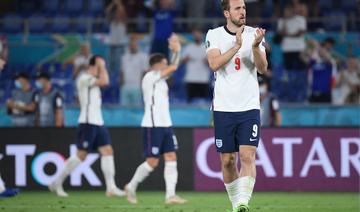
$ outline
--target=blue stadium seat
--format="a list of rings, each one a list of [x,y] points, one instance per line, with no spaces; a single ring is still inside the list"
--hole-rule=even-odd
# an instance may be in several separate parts
[[[70,82],[64,87],[64,88],[66,96],[65,97],[65,102],[68,103],[74,103],[75,97],[75,88],[74,83]]]
[[[53,20],[51,30],[53,32],[62,33],[66,33],[70,31],[70,18],[68,16],[62,15],[58,15],[53,18]]]
[[[325,13],[330,10],[333,9],[333,0],[318,0],[318,5],[320,9],[320,11]]]
[[[356,12],[357,10],[357,0],[344,0],[340,1],[341,3],[341,7],[343,11],[350,12]]]
[[[79,33],[83,33],[87,32],[88,27],[89,26],[87,25],[92,23],[90,22],[92,17],[86,16],[88,15],[85,15],[77,17],[75,23],[74,22],[74,27],[75,31]]]
[[[19,10],[18,10],[23,17],[27,17],[36,12],[38,12],[38,7],[37,7],[39,4],[38,0],[30,0],[32,1],[26,0],[20,0],[17,2],[18,6]]]
[[[10,64],[10,68],[11,70],[8,77],[10,78],[8,79],[14,79],[14,78],[16,75],[17,74],[24,71],[25,69],[25,65],[21,63],[16,63],[14,64]]]
[[[79,13],[82,13],[83,7],[83,0],[65,0],[64,5],[64,11],[66,14],[73,15],[79,15]]]
[[[43,0],[42,3],[42,5],[44,13],[48,14],[52,14],[59,11],[60,7],[59,0]]]
[[[100,23],[98,24],[96,23],[92,25],[92,31],[96,33],[108,33],[110,28],[110,23],[109,23],[105,21],[105,22]]]
[[[0,77],[0,81],[4,80],[7,81],[12,80],[13,76],[14,64],[7,64],[1,72]]]
[[[110,82],[109,86],[106,87],[102,89],[103,102],[106,104],[118,104],[119,102],[119,85],[118,80],[119,75],[118,72],[110,72],[109,74]]]
[[[35,14],[31,16],[30,16],[28,20],[29,22],[29,30],[31,33],[36,32],[34,33],[39,33],[44,31],[46,27],[46,17],[43,15],[39,14]]]
[[[6,103],[5,102],[11,95],[11,91],[13,88],[13,80],[11,79],[7,79],[9,80],[0,80],[0,104]],[[3,71],[5,71],[4,69]]]
[[[88,5],[87,10],[88,14],[91,14],[93,16],[97,16],[103,13],[105,9],[104,1],[102,0],[88,0],[88,4],[86,5]]]
[[[65,67],[60,63],[53,63],[54,71],[52,74],[52,78],[61,79],[71,80],[72,77],[73,65],[70,64]]]
[[[343,23],[346,18],[346,16],[344,12],[340,10],[334,10],[325,15],[324,18],[323,27],[324,25],[325,30],[330,31],[340,31],[342,28]]]
[[[6,33],[19,33],[23,31],[23,20],[21,16],[17,14],[13,13],[9,13],[5,15],[3,19],[4,23],[3,21],[2,31]]]
[[[36,64],[25,64],[24,67],[24,71],[28,74],[30,78],[35,78],[37,74],[38,69],[37,68]]]
[[[40,68],[41,72],[43,72],[51,75],[54,71],[53,70],[52,64],[50,63],[46,63],[42,64]]]
[[[58,88],[61,92],[63,96],[65,103],[73,103],[74,101],[74,95],[75,91],[74,88],[74,84],[71,82],[70,82],[63,84],[59,84],[54,80],[52,80],[54,87]]]

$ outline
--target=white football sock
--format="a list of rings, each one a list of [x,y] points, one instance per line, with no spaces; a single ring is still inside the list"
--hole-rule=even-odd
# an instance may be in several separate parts
[[[0,193],[4,192],[5,190],[5,184],[0,175]]]
[[[228,184],[224,183],[224,184],[228,194],[228,196],[232,204],[232,207],[235,208],[239,202],[239,192],[240,194],[239,184],[240,178],[239,178]]]
[[[168,198],[174,196],[175,196],[175,191],[178,178],[177,163],[176,161],[166,161],[165,163],[164,172],[164,176],[166,187],[166,198]]]
[[[109,192],[113,189],[116,188],[115,179],[115,170],[114,159],[113,155],[109,155],[107,156],[102,156],[101,159],[101,169],[104,175],[105,182],[106,186],[106,191]]]
[[[254,178],[250,176],[243,176],[245,177],[240,177],[238,183],[239,191],[239,203],[237,204],[241,203],[248,204],[249,200],[250,201],[255,183],[255,178]]]
[[[81,162],[80,157],[79,159],[77,155],[74,155],[69,158],[68,159],[65,163],[64,169],[62,170],[60,174],[55,181],[56,184],[58,185],[62,185],[66,178]]]
[[[143,182],[145,179],[154,169],[145,161],[145,162],[138,166],[134,175],[130,182],[129,182],[127,186],[131,189],[134,190],[136,190],[139,183]]]

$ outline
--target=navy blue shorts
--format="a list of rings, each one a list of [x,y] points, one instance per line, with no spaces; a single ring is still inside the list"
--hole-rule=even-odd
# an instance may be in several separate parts
[[[77,137],[77,141],[76,144],[78,149],[85,150],[89,152],[97,151],[99,147],[112,144],[111,143],[111,139],[108,130],[103,126],[94,125],[90,124],[80,124],[78,127]]]
[[[178,149],[178,145],[176,137],[173,132],[173,129],[170,127],[155,127],[151,128],[143,127],[142,129],[143,137],[143,141],[144,153],[145,157],[159,157],[163,154],[169,152],[173,152],[177,150]]]
[[[260,136],[260,110],[252,110],[241,112],[223,112],[215,111],[213,112],[214,116],[215,138],[215,144],[218,152],[226,153],[239,152],[239,145],[249,145],[257,147],[259,142]]]

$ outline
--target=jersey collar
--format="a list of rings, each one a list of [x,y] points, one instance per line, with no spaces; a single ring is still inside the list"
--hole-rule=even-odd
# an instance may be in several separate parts
[[[227,33],[234,36],[237,34],[233,32],[232,32],[228,29],[226,25],[224,25],[224,28]],[[244,32],[245,27],[244,25],[242,33]]]

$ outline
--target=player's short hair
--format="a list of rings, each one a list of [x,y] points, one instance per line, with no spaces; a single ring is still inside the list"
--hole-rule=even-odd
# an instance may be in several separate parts
[[[229,1],[231,0],[221,0],[221,7],[223,11],[229,11],[230,9],[230,5]]]
[[[99,58],[104,58],[100,55],[96,55],[92,56],[89,60],[89,65],[91,66],[95,66],[96,64],[96,59]]]
[[[152,66],[155,64],[159,63],[160,62],[164,59],[166,59],[166,56],[164,54],[160,53],[155,53],[151,55],[149,61],[149,65]]]
[[[335,39],[331,37],[327,37],[327,39],[326,37],[322,43],[324,46],[324,44],[328,44],[335,45],[336,43]]]
[[[24,72],[20,72],[15,75],[15,79],[17,79],[21,78],[25,79],[29,81],[30,80],[30,76],[26,73]]]
[[[38,79],[43,79],[50,80],[51,78],[49,74],[45,72],[42,72],[38,73],[39,74],[35,77]]]

